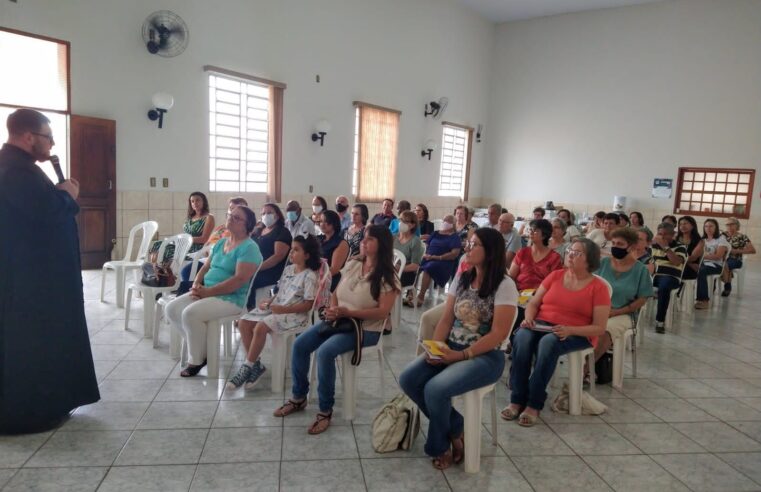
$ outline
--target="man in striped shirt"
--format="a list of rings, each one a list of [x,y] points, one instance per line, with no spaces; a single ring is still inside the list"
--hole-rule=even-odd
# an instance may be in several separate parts
[[[671,223],[663,222],[658,227],[652,246],[652,255],[655,265],[653,284],[657,291],[656,333],[665,333],[664,324],[669,305],[671,289],[680,288],[682,273],[688,255],[686,247],[675,240],[675,228]]]

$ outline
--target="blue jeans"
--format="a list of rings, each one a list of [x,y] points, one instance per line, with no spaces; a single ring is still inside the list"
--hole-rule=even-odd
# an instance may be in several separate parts
[[[292,376],[293,380],[292,393],[293,397],[297,399],[305,398],[309,391],[309,377],[310,355],[316,351],[319,407],[321,412],[330,412],[334,406],[335,400],[336,358],[341,354],[352,351],[354,347],[354,333],[342,333],[331,335],[323,335],[318,332],[324,321],[312,326],[297,336],[293,344],[292,363]],[[363,342],[363,347],[376,345],[380,337],[380,332],[364,331]]]
[[[656,275],[653,280],[653,286],[658,289],[657,296],[657,303],[656,322],[664,322],[669,305],[671,290],[678,288],[680,285],[679,279],[666,275]]]
[[[510,377],[510,385],[512,389],[510,402],[523,407],[527,406],[537,410],[543,409],[547,396],[547,387],[555,370],[558,359],[561,355],[592,346],[586,337],[572,336],[561,341],[555,334],[537,331],[521,327],[517,332],[514,339],[512,353],[512,363]],[[535,356],[533,372],[532,365]]]
[[[720,274],[722,270],[722,266],[703,264],[698,272],[697,281],[697,301],[705,301],[709,300],[709,291],[707,281],[707,275]]]
[[[424,356],[420,356],[409,364],[400,375],[399,380],[400,387],[418,406],[429,419],[429,426],[424,451],[430,456],[437,457],[449,449],[451,438],[458,437],[463,433],[464,423],[463,416],[452,407],[451,398],[498,381],[504,370],[505,356],[501,351],[493,350],[468,360],[446,365],[434,365],[427,363]],[[449,344],[454,349],[464,348],[453,344]]]

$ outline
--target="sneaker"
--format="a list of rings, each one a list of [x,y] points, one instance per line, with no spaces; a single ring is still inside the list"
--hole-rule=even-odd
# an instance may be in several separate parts
[[[697,310],[701,310],[708,309],[709,305],[709,301],[705,300],[698,300],[695,304],[694,308]]]
[[[266,368],[258,359],[251,369],[247,379],[245,382],[244,389],[248,390],[254,388],[266,370]]]
[[[731,289],[726,289],[726,288],[722,291],[721,296],[724,297],[728,297],[730,295],[731,291]]]
[[[226,386],[229,389],[234,390],[240,388],[247,380],[251,376],[252,368],[245,364],[242,364],[235,376],[232,377],[228,382]]]
[[[665,332],[665,326],[664,322],[656,322],[655,331],[659,334],[664,334]]]

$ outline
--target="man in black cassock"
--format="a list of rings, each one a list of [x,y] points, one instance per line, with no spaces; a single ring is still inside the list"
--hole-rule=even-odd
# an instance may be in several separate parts
[[[80,211],[76,201],[80,187],[75,180],[67,180],[55,186],[34,161],[48,161],[54,142],[48,119],[36,110],[18,109],[7,118],[9,140],[0,150],[0,297],[0,433],[26,433],[47,430],[61,423],[75,407],[98,401],[100,397],[97,385],[85,317],[79,250],[78,231],[74,216]]]

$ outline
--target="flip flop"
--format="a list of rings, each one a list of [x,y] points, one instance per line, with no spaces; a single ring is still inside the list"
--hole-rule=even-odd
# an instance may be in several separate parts
[[[501,411],[500,415],[503,420],[510,421],[517,419],[520,415],[523,409],[513,410],[508,406]]]
[[[538,419],[538,415],[532,415],[524,412],[519,415],[518,424],[524,427],[532,427],[537,423]]]

